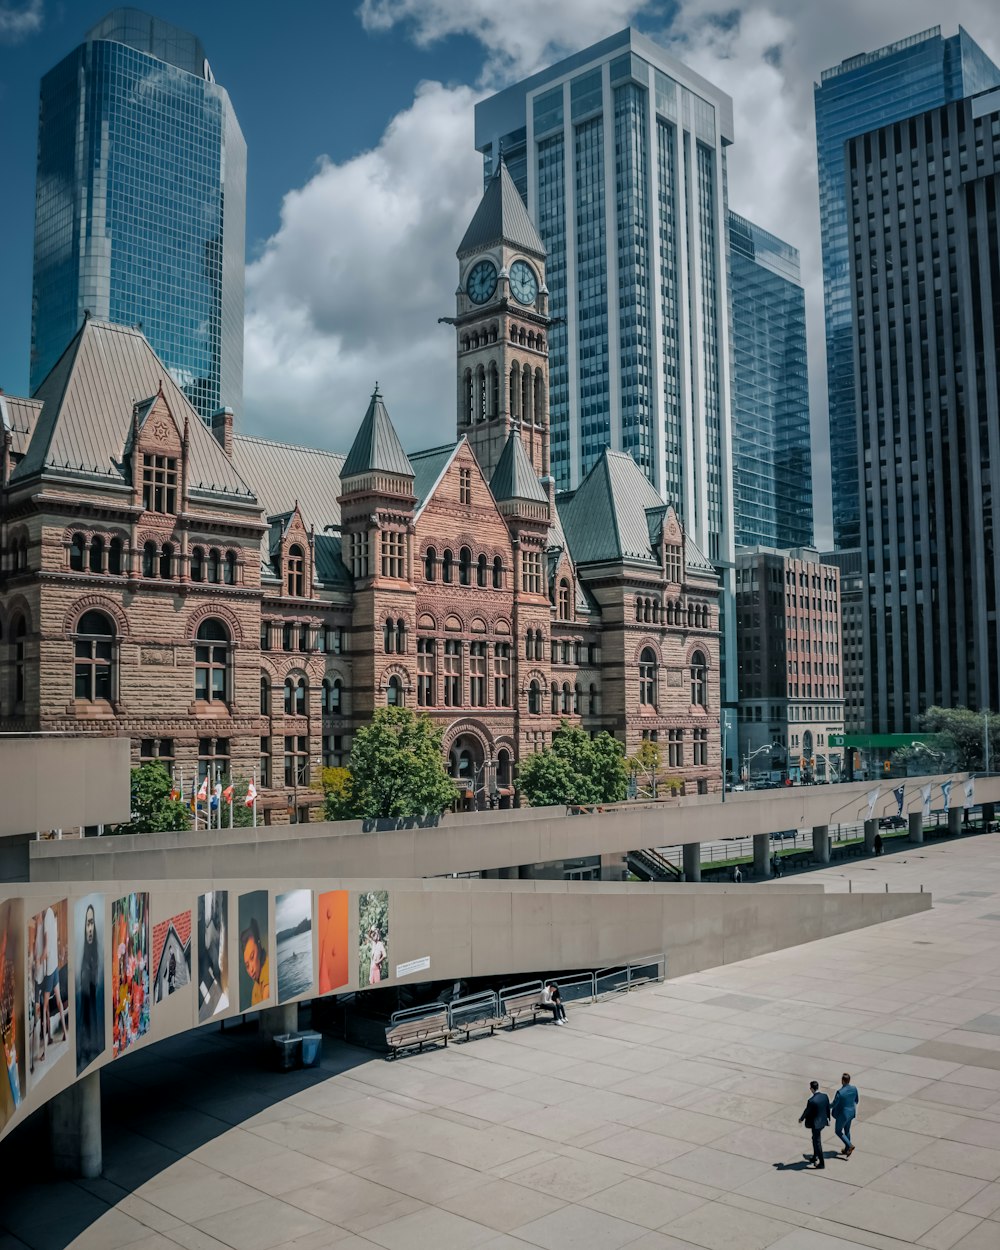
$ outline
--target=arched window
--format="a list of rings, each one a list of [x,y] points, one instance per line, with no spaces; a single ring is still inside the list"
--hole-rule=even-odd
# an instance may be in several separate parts
[[[308,679],[302,675],[291,675],[285,679],[284,688],[284,711],[286,715],[307,716],[308,690]]]
[[[197,546],[192,549],[191,555],[190,572],[191,580],[197,582],[204,581],[205,571],[204,548]]]
[[[78,623],[75,638],[74,694],[76,699],[93,702],[99,700],[110,701],[113,697],[113,655],[115,639],[115,630],[112,622],[103,612],[92,610],[85,613]]]
[[[398,618],[396,622],[395,649],[397,654],[405,654],[407,649],[406,642],[406,625],[403,618]]]
[[[520,415],[520,407],[519,403],[520,395],[520,370],[518,364],[514,363],[511,367],[509,382],[509,394],[510,416],[516,420]],[[512,339],[516,340],[516,334],[512,327]]]
[[[211,583],[219,583],[220,579],[220,552],[216,549],[210,549],[207,564],[207,580]]]
[[[576,683],[574,687],[573,712],[578,716],[581,712],[581,688],[579,683]]]
[[[494,589],[502,589],[503,585],[503,569],[501,557],[495,556],[493,563],[492,585]]]
[[[207,702],[229,702],[230,696],[229,658],[230,648],[230,635],[225,625],[217,619],[209,618],[202,622],[197,631],[195,654],[195,699]]]
[[[486,555],[482,554],[478,557],[477,566],[477,587],[486,589],[488,580],[488,563]]]
[[[91,540],[89,556],[89,568],[92,573],[101,573],[103,570],[103,559],[105,546],[103,538],[97,536]]]
[[[643,604],[643,618],[644,622],[649,623],[652,615],[651,610],[651,602],[649,598],[645,598]]]
[[[338,679],[324,679],[323,686],[323,709],[326,714],[339,715],[341,711],[342,691],[342,682]]]
[[[542,371],[536,368],[534,382],[534,419],[536,424],[542,425],[544,420],[544,391]],[[539,339],[537,343],[538,348],[541,349],[541,340]]]
[[[637,597],[636,604],[635,619],[637,623],[641,623],[642,619],[642,599]]]
[[[491,362],[488,372],[488,414],[491,418],[496,416],[499,411],[499,374],[495,362]],[[494,329],[491,333],[491,341],[495,341],[496,333]]]
[[[449,549],[444,549],[442,561],[442,581],[450,584],[453,579],[453,552]]]
[[[395,636],[395,628],[393,618],[387,618],[384,624],[383,629],[384,652],[388,654],[392,653]]]
[[[261,715],[269,715],[271,703],[271,689],[269,677],[266,673],[262,672],[260,679],[260,711]]]
[[[394,707],[402,707],[405,703],[403,686],[399,676],[392,675],[389,679],[387,687],[386,698],[387,706]]]
[[[559,711],[560,693],[558,684],[554,681],[551,686],[551,697],[550,710],[552,715],[557,715]]]
[[[537,630],[536,635],[535,660],[542,660],[543,656],[544,639],[541,630]]]
[[[502,749],[498,752],[497,759],[497,785],[503,787],[510,787],[512,780],[511,754],[507,749]]]
[[[14,698],[15,706],[23,704],[25,696],[25,659],[26,637],[27,630],[25,618],[22,616],[17,618],[11,632],[14,642]]]
[[[462,586],[467,586],[471,585],[471,564],[472,560],[470,548],[464,546],[460,549],[459,562],[459,581]]]
[[[511,649],[509,644],[503,643],[496,643],[494,650],[494,704],[499,707],[509,707],[511,703]]]
[[[569,714],[571,710],[571,689],[568,682],[563,684],[562,691],[562,713]]]
[[[561,620],[570,620],[570,589],[568,581],[565,578],[560,580],[558,591],[558,613]]]
[[[654,651],[647,647],[641,652],[639,663],[640,705],[656,708],[658,700],[657,683],[657,663]]]
[[[472,370],[466,370],[464,377],[464,419],[466,424],[471,424],[473,419],[474,406],[474,388]]]
[[[84,572],[85,562],[85,537],[81,534],[75,534],[72,539],[70,550],[70,570]]]
[[[287,564],[286,587],[289,597],[302,597],[304,590],[304,572],[305,558],[303,549],[299,544],[294,544],[288,548]]]
[[[424,569],[425,573],[425,580],[433,582],[436,578],[436,569],[437,555],[435,547],[429,547],[426,552]]]
[[[528,713],[534,715],[541,715],[541,688],[537,680],[532,680],[528,689]]]
[[[224,573],[224,578],[225,584],[231,585],[235,584],[236,578],[236,554],[232,551],[228,551],[225,556]]]
[[[118,537],[113,537],[110,543],[109,550],[108,572],[113,575],[121,575],[123,567],[123,543],[122,539]]]
[[[156,545],[153,541],[149,541],[144,544],[142,554],[142,576],[148,578],[152,578],[156,576],[158,560],[158,554]]]
[[[161,551],[159,561],[159,575],[162,579],[169,580],[172,575],[172,569],[173,547],[169,544],[165,544]]]
[[[589,687],[588,708],[589,714],[593,716],[599,714],[599,698],[597,688],[595,684],[591,683]]]
[[[694,706],[707,707],[707,666],[704,653],[699,650],[692,655],[690,666],[691,690],[691,701]]]

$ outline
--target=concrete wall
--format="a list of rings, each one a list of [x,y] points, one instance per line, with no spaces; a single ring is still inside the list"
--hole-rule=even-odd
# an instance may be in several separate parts
[[[820,885],[788,885],[779,889],[748,886],[660,886],[640,884],[509,881],[294,878],[278,875],[267,883],[268,909],[260,934],[270,956],[270,996],[254,1010],[277,1004],[283,962],[277,941],[276,896],[303,888],[313,925],[297,960],[311,956],[312,968],[286,1002],[318,996],[320,955],[335,946],[345,960],[343,981],[331,984],[330,992],[366,989],[370,963],[362,949],[361,898],[372,890],[386,890],[389,899],[384,985],[488,976],[514,983],[526,974],[603,968],[644,956],[666,953],[668,975],[676,976],[910,914],[930,907],[929,894],[824,894]],[[208,890],[227,890],[228,1003],[204,1022],[209,1025],[239,1014],[240,896],[261,889],[261,880],[244,877],[152,881],[134,877],[66,886],[28,884],[0,899],[0,947],[6,950],[15,981],[21,1102],[15,1108],[6,1083],[0,1085],[0,1137],[29,1112],[79,1079],[113,1060],[113,1008],[125,1006],[130,1016],[136,1000],[112,984],[124,931],[113,930],[113,904],[133,891],[148,891],[148,992],[139,1006],[148,1005],[148,1026],[124,1053],[199,1025],[199,982],[209,978],[198,923],[198,897]],[[30,1073],[24,1021],[32,984],[28,932],[30,918],[50,909],[68,918],[58,946],[66,951],[70,1040],[48,1047],[45,1064]],[[83,962],[86,895],[91,897],[102,939],[104,1046],[78,1065],[79,1009],[74,987]],[[154,927],[173,918],[191,941],[191,980],[155,1003]],[[329,890],[346,890],[344,921],[331,943],[319,943],[326,906],[318,896]],[[396,968],[412,960],[422,961],[415,971],[397,977]]]
[[[129,740],[66,735],[0,735],[0,837],[79,827],[128,820],[130,811]]]

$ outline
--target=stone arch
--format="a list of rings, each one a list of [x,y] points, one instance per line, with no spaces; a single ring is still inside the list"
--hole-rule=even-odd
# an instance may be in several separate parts
[[[466,633],[463,621],[456,614],[449,614],[445,620],[444,627],[445,631],[455,633]]]
[[[418,615],[417,622],[417,630],[432,631],[438,631],[438,622],[434,615],[428,612],[423,612]]]
[[[470,632],[484,635],[488,632],[486,622],[480,617],[474,617],[470,624]]]
[[[493,630],[494,635],[507,638],[511,638],[511,625],[509,620],[505,617],[499,617],[494,621]]]
[[[650,635],[646,635],[634,645],[632,666],[637,667],[639,662],[639,657],[644,649],[648,647],[652,649],[656,658],[658,667],[663,668],[664,664],[661,645],[658,641]]]
[[[489,755],[494,745],[494,739],[488,728],[479,721],[469,718],[462,718],[451,723],[446,730],[443,739],[442,745],[445,752],[449,752],[451,748],[459,737],[466,736],[474,737],[479,741],[485,756]]]
[[[73,634],[79,621],[87,611],[96,610],[106,613],[115,624],[116,632],[119,639],[129,636],[128,618],[122,607],[110,597],[98,594],[84,596],[75,601],[64,617],[63,634],[66,638]]]
[[[244,641],[243,632],[238,616],[228,606],[218,601],[213,601],[198,607],[192,612],[187,621],[185,636],[187,642],[194,643],[198,629],[205,619],[218,618],[228,627],[233,644],[239,644]]]
[[[529,670],[522,676],[520,688],[520,693],[525,695],[532,681],[536,681],[543,692],[548,691],[550,683],[548,678],[543,670],[534,668]]]
[[[380,678],[378,689],[383,693],[387,690],[390,678],[394,676],[400,679],[404,689],[408,694],[413,688],[412,677],[407,667],[397,663],[394,663],[386,666]]]

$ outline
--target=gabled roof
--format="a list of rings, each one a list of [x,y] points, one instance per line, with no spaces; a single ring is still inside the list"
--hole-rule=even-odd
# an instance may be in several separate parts
[[[27,398],[0,394],[0,423],[5,431],[9,430],[12,437],[11,451],[14,457],[21,458],[27,450],[42,407],[41,402]]]
[[[341,470],[342,479],[374,471],[380,471],[413,478],[413,468],[403,449],[376,384],[366,413],[360,428]]]
[[[417,500],[416,509],[417,514],[421,511],[447,467],[457,452],[460,443],[449,444],[413,453],[410,458],[414,474],[413,490]]]
[[[490,483],[490,489],[495,501],[524,500],[545,503],[549,501],[537,477],[518,433],[513,430],[508,437]]]
[[[541,259],[545,258],[546,250],[511,177],[502,159],[487,188],[457,252],[458,257],[505,242],[522,251],[534,254]]]
[[[344,461],[343,454],[317,450],[238,434],[233,440],[233,459],[240,472],[253,484],[270,523],[269,530],[262,538],[262,567],[272,576],[271,547],[276,531],[280,537],[293,514],[296,500],[305,525],[315,529],[315,554],[316,576],[325,585],[350,588],[351,577],[341,558],[341,535],[324,532],[324,526],[340,524],[341,467]]]
[[[123,456],[131,434],[134,404],[162,391],[168,406],[182,429],[186,419],[190,430],[188,477],[190,489],[219,493],[251,501],[255,497],[208,428],[181,391],[140,330],[88,318],[33,396],[42,406],[27,452],[11,476],[15,483],[52,469],[94,479],[128,482]]]

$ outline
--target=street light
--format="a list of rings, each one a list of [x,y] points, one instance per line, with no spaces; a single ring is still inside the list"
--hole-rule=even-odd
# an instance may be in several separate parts
[[[749,782],[750,777],[749,766],[756,757],[758,755],[766,751],[772,751],[774,745],[770,743],[765,743],[751,753],[744,753],[744,762],[742,771],[745,775],[744,780]]]

